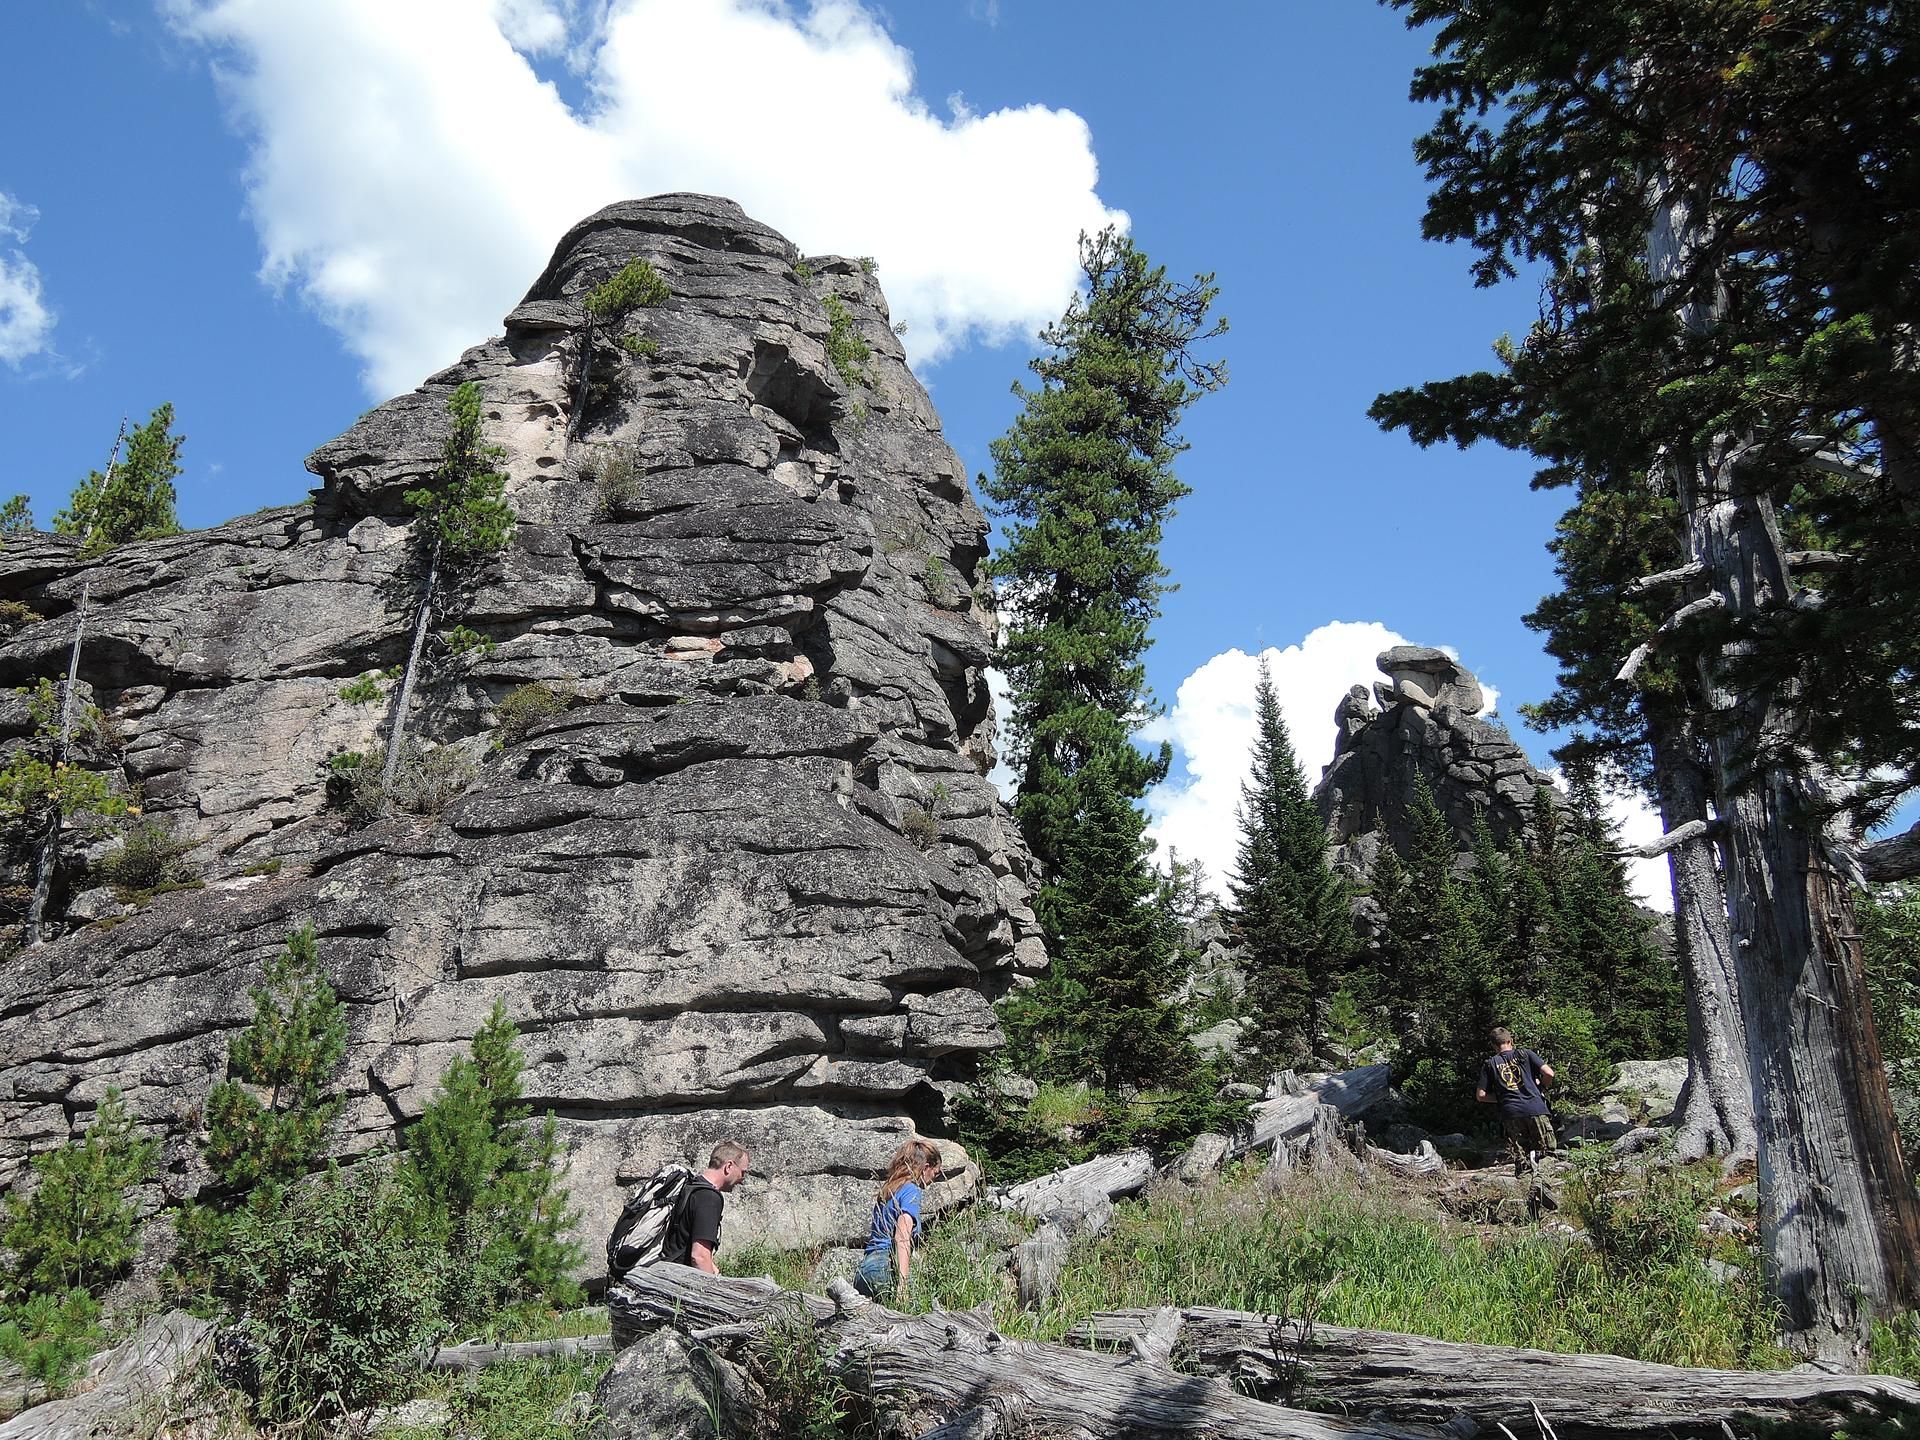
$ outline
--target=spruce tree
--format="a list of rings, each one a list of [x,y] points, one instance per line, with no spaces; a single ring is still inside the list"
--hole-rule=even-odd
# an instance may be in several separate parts
[[[213,1088],[206,1103],[208,1163],[228,1190],[277,1189],[310,1172],[323,1154],[326,1135],[341,1102],[324,1094],[344,1055],[347,1033],[344,1009],[320,966],[314,929],[310,924],[288,934],[284,950],[268,962],[263,983],[252,991],[254,1020],[231,1044],[228,1062],[229,1078]]]
[[[1197,358],[1192,347],[1223,332],[1225,322],[1207,323],[1216,290],[1209,275],[1176,285],[1126,237],[1111,229],[1081,240],[1085,290],[1041,337],[1046,351],[1032,362],[1038,388],[1016,387],[1024,409],[992,449],[996,472],[980,484],[1004,524],[1005,546],[993,564],[1009,619],[999,659],[1011,688],[1010,759],[1021,778],[1014,814],[1045,875],[1035,906],[1063,974],[1020,1006],[1022,1030],[1049,1054],[1083,1053],[1096,1073],[1117,1081],[1150,1076],[1141,1056],[1177,1027],[1166,1013],[1174,936],[1154,901],[1137,802],[1171,763],[1167,745],[1151,756],[1134,746],[1132,734],[1152,709],[1142,661],[1168,575],[1158,556],[1163,526],[1186,489],[1174,473],[1180,417],[1193,400],[1225,383],[1225,365]],[[1142,1047],[1116,1047],[1123,1024],[1145,1025]],[[1120,869],[1104,876],[1089,871],[1088,854]]]
[[[105,472],[93,471],[74,490],[67,507],[56,514],[53,524],[57,533],[83,537],[85,555],[95,555],[129,542],[175,534],[180,530],[176,511],[177,493],[173,480],[183,472],[178,460],[186,437],[172,434],[174,411],[171,403],[163,403],[127,439],[125,457]]]
[[[562,1301],[576,1294],[569,1273],[578,1260],[577,1248],[564,1237],[576,1217],[568,1208],[563,1158],[552,1116],[534,1124],[522,1099],[522,1060],[515,1027],[498,1001],[471,1043],[470,1053],[451,1062],[418,1122],[407,1133],[408,1164],[437,1231],[453,1260],[448,1310],[455,1320],[481,1319],[511,1304],[540,1299]]]
[[[1348,889],[1328,864],[1325,826],[1313,804],[1277,701],[1268,664],[1261,659],[1255,695],[1256,729],[1248,781],[1243,785],[1239,818],[1241,841],[1231,891],[1254,1028],[1250,1049],[1263,1067],[1279,1068],[1305,1062],[1324,1029],[1321,1012],[1353,946]]]
[[[514,513],[503,497],[507,476],[491,468],[505,451],[482,440],[481,389],[475,381],[459,385],[448,399],[449,433],[443,445],[441,463],[430,486],[407,491],[403,498],[416,512],[410,542],[419,585],[412,640],[395,697],[381,777],[382,809],[386,808],[404,747],[407,724],[430,623],[484,564],[510,544]]]

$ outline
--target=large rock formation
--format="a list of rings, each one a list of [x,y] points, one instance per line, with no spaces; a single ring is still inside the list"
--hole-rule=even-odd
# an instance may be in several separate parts
[[[1426,647],[1398,646],[1381,653],[1376,663],[1388,678],[1372,688],[1355,684],[1335,708],[1336,749],[1313,795],[1342,863],[1359,876],[1369,873],[1383,843],[1408,853],[1412,838],[1409,809],[1417,777],[1423,777],[1464,850],[1470,845],[1475,823],[1483,819],[1498,843],[1523,830],[1539,786],[1560,795],[1550,778],[1536,770],[1502,725],[1480,717],[1485,695],[1475,677],[1446,652]]]
[[[13,956],[0,974],[0,1184],[34,1151],[65,1141],[112,1085],[169,1138],[165,1185],[178,1196],[197,1185],[192,1133],[265,962],[290,928],[309,921],[352,1018],[339,1151],[389,1146],[498,1000],[522,1029],[530,1101],[558,1115],[588,1236],[604,1235],[622,1184],[730,1134],[754,1148],[759,1176],[729,1214],[729,1235],[795,1242],[859,1229],[874,1169],[911,1129],[938,1130],[944,1095],[1000,1037],[988,1001],[1045,958],[1027,904],[1026,859],[990,785],[991,709],[984,674],[993,622],[975,585],[986,529],[925,392],[908,371],[877,284],[858,262],[801,256],[726,200],[673,194],[609,207],[575,227],[497,337],[315,452],[316,500],[83,561],[72,541],[42,534],[0,551],[0,595],[46,615],[0,646],[0,683],[63,674],[83,586],[93,597],[80,673],[149,812],[190,844],[205,889],[164,895],[123,919],[97,889],[75,904],[64,939]],[[328,801],[328,757],[379,748],[389,703],[351,704],[340,691],[404,659],[415,594],[404,491],[427,482],[439,461],[450,391],[476,380],[518,521],[511,547],[450,616],[494,642],[487,652],[438,653],[410,722],[464,789],[435,817],[399,815],[360,827]],[[638,256],[657,267],[672,297],[588,345],[582,296]],[[573,703],[517,737],[496,729],[499,702],[538,681]],[[830,359],[830,295],[872,352],[860,369]],[[59,878],[62,906],[93,882],[71,865]],[[0,721],[17,738],[28,721],[18,705]]]

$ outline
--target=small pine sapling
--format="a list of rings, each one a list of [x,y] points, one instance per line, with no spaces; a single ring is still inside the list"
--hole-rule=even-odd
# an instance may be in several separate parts
[[[151,1176],[160,1149],[157,1141],[141,1134],[132,1121],[117,1090],[110,1090],[98,1108],[94,1124],[78,1139],[32,1160],[36,1184],[6,1196],[4,1244],[13,1254],[14,1282],[23,1290],[54,1295],[78,1288],[98,1295],[135,1256],[138,1213],[128,1192]]]

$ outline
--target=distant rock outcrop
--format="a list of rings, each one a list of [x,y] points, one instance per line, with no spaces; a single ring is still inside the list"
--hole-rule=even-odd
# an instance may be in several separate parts
[[[64,673],[81,587],[93,594],[81,674],[150,813],[188,844],[205,888],[162,896],[132,914],[72,866],[59,877],[69,934],[9,959],[0,975],[0,1183],[83,1125],[110,1085],[169,1139],[164,1185],[177,1196],[195,1189],[192,1134],[266,960],[290,928],[310,920],[352,1021],[339,1152],[390,1145],[498,999],[522,1030],[529,1102],[558,1115],[588,1235],[603,1236],[622,1184],[730,1134],[754,1149],[756,1178],[728,1214],[728,1235],[793,1243],[859,1229],[876,1167],[914,1126],[937,1131],[946,1094],[1000,1038],[989,1000],[1045,959],[1028,901],[1028,859],[990,784],[992,713],[985,675],[994,623],[976,583],[987,530],[925,392],[908,371],[876,281],[857,261],[812,259],[723,199],[672,195],[611,206],[576,226],[497,337],[315,451],[316,501],[84,560],[64,537],[11,538],[0,555],[0,594],[46,616],[0,645],[0,684]],[[511,547],[458,614],[492,648],[445,655],[426,680],[409,731],[440,747],[457,792],[435,817],[398,816],[357,828],[328,801],[329,756],[379,748],[387,704],[354,704],[340,692],[404,659],[410,620],[405,492],[438,464],[450,391],[477,381],[518,521]],[[672,297],[599,342],[590,387],[581,385],[585,293],[638,257],[658,268]],[[521,728],[498,728],[502,700],[534,683],[567,707]],[[1,744],[27,727],[18,706],[0,710]],[[844,360],[855,337],[871,351],[857,369]]]
[[[1423,776],[1464,849],[1477,819],[1483,819],[1500,843],[1523,830],[1538,786],[1559,793],[1549,778],[1534,767],[1503,726],[1479,716],[1485,698],[1477,679],[1446,652],[1426,647],[1398,646],[1381,653],[1376,662],[1388,679],[1373,686],[1377,710],[1365,685],[1354,685],[1336,706],[1336,752],[1313,795],[1342,863],[1359,876],[1369,873],[1383,843],[1407,852],[1412,838],[1408,811],[1417,776]]]

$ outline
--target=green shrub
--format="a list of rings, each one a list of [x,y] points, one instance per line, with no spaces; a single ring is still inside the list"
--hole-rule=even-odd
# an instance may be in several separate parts
[[[497,644],[491,637],[460,623],[442,634],[441,638],[450,654],[457,657],[492,654]]]
[[[598,326],[611,326],[638,308],[658,307],[671,297],[668,287],[658,271],[646,259],[636,259],[629,262],[617,273],[591,291],[584,302],[587,312]]]
[[[871,348],[858,332],[852,314],[838,296],[830,294],[823,297],[823,305],[829,318],[829,333],[825,344],[829,360],[846,386],[867,385],[869,377],[865,367],[871,356]]]
[[[329,755],[323,767],[323,782],[327,803],[343,812],[355,823],[366,823],[378,818],[381,809],[380,756],[371,753],[356,751],[338,751]]]
[[[154,892],[162,887],[186,885],[198,878],[185,856],[192,846],[173,836],[165,824],[151,817],[141,817],[126,830],[121,849],[106,857],[100,864],[100,875],[105,882],[124,892]]]
[[[795,262],[793,269],[794,276],[804,283],[811,282],[814,277],[814,272],[811,266],[805,260]]]
[[[340,1102],[324,1093],[346,1050],[345,1013],[320,965],[314,931],[310,925],[288,934],[284,950],[267,963],[263,984],[253,989],[254,1019],[230,1044],[227,1079],[212,1089],[205,1106],[208,1163],[225,1187],[240,1192],[263,1183],[284,1184],[304,1175],[317,1161]]]
[[[381,696],[380,676],[364,675],[339,688],[338,693],[340,699],[354,705],[362,705],[376,702]]]
[[[11,600],[0,601],[0,638],[9,637],[30,626],[38,623],[45,617],[22,602]],[[0,534],[6,533],[4,527],[0,527]]]
[[[657,340],[651,337],[627,335],[622,337],[619,341],[620,348],[631,358],[642,361],[650,361],[657,360],[661,353],[661,348]]]
[[[77,1375],[82,1364],[106,1338],[100,1323],[101,1305],[84,1289],[75,1287],[62,1294],[36,1293],[0,1311],[0,1358],[19,1368],[26,1380],[35,1382],[56,1396]]]
[[[945,560],[937,556],[927,558],[925,569],[925,578],[930,599],[935,605],[946,606],[953,604],[959,593],[954,572]]]
[[[1712,1181],[1674,1165],[1655,1165],[1642,1171],[1631,1169],[1605,1151],[1577,1151],[1574,1170],[1566,1189],[1568,1208],[1587,1233],[1593,1252],[1608,1270],[1617,1274],[1646,1274],[1676,1265],[1690,1257],[1702,1258],[1701,1218],[1713,1192]]]
[[[845,1436],[875,1433],[857,1400],[833,1372],[811,1317],[796,1304],[782,1308],[749,1347],[746,1369],[764,1397],[765,1419],[772,1434],[780,1440],[841,1440]]]
[[[569,1274],[581,1257],[565,1233],[576,1217],[568,1208],[563,1159],[552,1118],[533,1124],[520,1100],[522,1060],[515,1028],[499,1002],[472,1042],[470,1055],[452,1061],[420,1119],[406,1135],[408,1172],[427,1207],[423,1214],[451,1259],[445,1307],[457,1324],[480,1324],[534,1302],[575,1303],[579,1293]]]
[[[274,1422],[302,1420],[395,1400],[405,1392],[418,1363],[417,1351],[444,1331],[438,1300],[445,1283],[445,1253],[423,1240],[422,1199],[378,1158],[344,1170],[333,1168],[289,1190],[262,1187],[220,1225],[220,1247],[207,1258],[209,1293],[233,1318],[255,1359],[254,1393],[261,1418]]]
[[[32,1159],[33,1185],[16,1189],[6,1196],[3,1243],[13,1254],[13,1279],[16,1292],[61,1293],[79,1287],[98,1294],[136,1255],[137,1213],[128,1192],[151,1175],[159,1150],[158,1141],[141,1135],[126,1112],[118,1091],[110,1089],[98,1108],[94,1122],[80,1138]]]
[[[638,496],[643,471],[641,461],[629,445],[599,446],[578,465],[576,473],[580,479],[594,484],[593,519],[603,523],[616,520],[624,507]]]
[[[533,726],[564,711],[572,699],[571,695],[560,688],[546,682],[536,681],[522,685],[507,693],[494,708],[495,731],[493,743],[496,748],[504,748],[522,740]]]
[[[1538,1005],[1522,1001],[1510,1007],[1508,1025],[1515,1035],[1518,1047],[1534,1050],[1555,1070],[1555,1078],[1545,1090],[1550,1104],[1563,1100],[1574,1105],[1588,1104],[1607,1092],[1617,1077],[1617,1066],[1605,1057],[1596,1033],[1598,1023],[1592,1012],[1578,1005]]]

